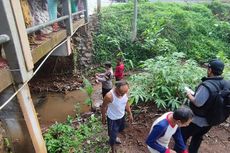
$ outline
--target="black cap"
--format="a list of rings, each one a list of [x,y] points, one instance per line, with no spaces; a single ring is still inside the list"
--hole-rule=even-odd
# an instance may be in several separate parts
[[[211,69],[213,73],[213,74],[217,75],[221,75],[223,73],[224,67],[224,63],[221,61],[217,59],[213,59],[215,60],[211,60],[208,65],[209,69],[210,67]]]

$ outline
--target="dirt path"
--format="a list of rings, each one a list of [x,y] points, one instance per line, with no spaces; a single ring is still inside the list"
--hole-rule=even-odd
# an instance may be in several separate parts
[[[128,128],[125,129],[125,133],[121,135],[120,136],[123,142],[121,146],[117,146],[118,150],[118,153],[149,153],[147,149],[145,144],[145,140],[148,134],[153,121],[159,116],[154,107],[153,110],[155,111],[144,111],[141,113],[137,115],[136,113],[135,117],[135,121],[133,125],[129,125]],[[230,138],[229,123],[224,123],[223,125],[212,128],[210,132],[206,135],[199,151],[199,153],[229,153],[230,151]]]
[[[116,145],[117,153],[149,153],[145,144],[145,141],[148,134],[151,126],[154,120],[162,114],[164,112],[160,112],[155,108],[155,104],[151,106],[139,106],[135,108],[133,108],[134,116],[134,120],[135,120],[133,124],[127,124],[127,127],[122,134],[119,135],[122,141],[122,145]],[[205,135],[204,140],[199,151],[199,153],[230,153],[230,128],[229,130],[230,124],[229,125],[230,118],[228,121],[219,126],[215,127],[212,128],[209,133]],[[100,85],[96,85],[98,86],[95,88],[99,90],[94,93],[94,99],[100,101],[100,103],[102,102],[100,96]],[[171,146],[173,146],[173,142],[171,142]]]

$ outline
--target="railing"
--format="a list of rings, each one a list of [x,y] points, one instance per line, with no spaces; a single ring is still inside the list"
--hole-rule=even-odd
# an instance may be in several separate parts
[[[18,0],[13,3],[9,3],[12,1],[14,2],[14,0],[9,1],[1,1],[0,4],[1,12],[0,16],[1,22],[5,22],[0,27],[0,45],[7,43],[10,45],[3,45],[4,51],[8,51],[5,54],[7,59],[9,67],[14,70],[16,69],[21,71],[16,72],[12,72],[6,71],[8,75],[8,73],[14,75],[7,80],[11,82],[13,81],[17,82],[24,82],[32,76],[33,65],[42,57],[53,50],[57,46],[62,42],[72,36],[76,30],[76,27],[80,27],[82,25],[87,24],[88,20],[88,11],[87,0],[83,0],[83,10],[73,13],[71,11],[71,4],[69,0],[63,1],[63,6],[62,8],[63,16],[51,21],[25,29],[24,26],[24,22],[23,18],[20,13],[15,12],[20,9],[20,1]],[[35,47],[30,47],[26,35],[32,33],[58,22],[65,22],[66,26],[64,30],[60,30],[60,32],[52,34],[50,39]],[[81,15],[85,16],[79,20],[75,22],[72,18],[77,15]],[[0,86],[0,92],[9,85],[5,85]],[[44,49],[50,42],[53,44],[46,48],[46,52]],[[0,73],[5,75],[5,71]],[[11,60],[8,61],[8,56]],[[24,65],[25,63],[30,66]],[[21,30],[19,32],[17,28]],[[42,50],[42,52],[38,51]],[[39,56],[35,55],[39,54]],[[17,78],[18,80],[14,79]]]
[[[72,9],[68,6],[70,6],[70,1],[66,1],[68,7],[64,8],[65,10],[65,14],[68,14],[63,16],[62,16],[56,19],[42,24],[27,28],[26,30],[27,34],[29,34],[37,31],[42,29],[55,23],[58,22],[69,19],[71,21],[72,21],[72,17],[73,17],[80,14],[84,13],[85,22],[88,22],[88,13],[87,6],[88,8],[87,1],[88,0],[85,0],[84,2],[83,0],[84,10],[73,13],[71,13],[70,9]],[[72,25],[67,23],[68,27],[66,27],[66,29],[71,31],[70,34],[73,32],[69,29],[73,29]]]
[[[27,33],[28,34],[32,33],[36,31],[41,30],[41,29],[51,25],[57,22],[63,21],[64,20],[69,19],[69,15],[65,15],[65,16],[60,17],[56,19],[42,24],[28,28],[26,29]],[[81,10],[83,11],[76,12],[71,14],[72,16],[73,17],[80,14],[85,12],[87,10]]]
[[[69,17],[70,16],[66,15],[64,16],[63,16],[54,20],[48,22],[35,26],[31,27],[26,29],[27,33],[28,34],[32,33],[36,31],[41,30],[41,29],[51,25],[57,22],[59,22],[69,18]]]

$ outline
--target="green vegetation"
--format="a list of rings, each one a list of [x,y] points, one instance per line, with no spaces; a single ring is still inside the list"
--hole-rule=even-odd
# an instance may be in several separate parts
[[[198,66],[198,64],[193,60],[185,60],[185,57],[183,53],[173,53],[173,55],[165,57],[160,56],[154,59],[145,60],[142,65],[144,72],[131,76],[131,80],[130,87],[131,85],[130,94],[131,98],[133,102],[137,103],[142,101],[151,102],[155,101],[157,107],[161,109],[170,108],[171,110],[177,108],[181,105],[185,98],[185,91],[184,87],[187,86],[195,90],[195,85],[197,85],[201,77],[204,76],[206,71]]]
[[[131,61],[135,67],[141,63],[140,67],[144,72],[131,77],[131,91],[132,102],[137,103],[143,101],[153,101],[157,104],[158,108],[165,108],[176,109],[184,100],[184,86],[190,86],[193,90],[200,81],[200,77],[205,76],[206,70],[201,69],[199,64],[206,62],[211,59],[217,57],[222,59],[226,64],[225,77],[230,78],[229,62],[230,56],[230,5],[213,2],[209,4],[183,3],[161,3],[139,3],[138,10],[138,27],[137,38],[133,44],[130,39],[131,33],[131,26],[133,15],[133,4],[131,3],[124,5],[118,5],[104,9],[100,15],[100,29],[97,35],[95,35],[95,61],[100,62],[106,60],[114,61],[112,58],[122,53],[123,58],[127,61]],[[130,63],[125,63],[129,68]]]
[[[126,59],[132,60],[135,65],[137,65],[139,61],[155,57],[155,56],[172,54],[174,52],[182,52],[186,54],[188,59],[194,59],[201,63],[215,57],[220,52],[224,53],[229,59],[230,55],[230,31],[229,16],[230,5],[217,3],[215,2],[211,4],[205,4],[159,3],[140,3],[138,10],[139,11],[138,18],[138,31],[136,40],[133,44],[130,39],[131,33],[131,27],[133,12],[133,4],[131,3],[124,5],[117,5],[104,9],[100,15],[100,30],[95,36],[94,42],[95,54],[95,59],[97,62],[110,61],[114,60],[114,57],[120,52],[122,52]]]
[[[68,118],[66,123],[57,123],[51,126],[48,131],[44,134],[44,138],[46,142],[47,149],[49,153],[76,153],[93,152],[97,153],[108,152],[109,148],[109,147],[106,143],[108,140],[106,134],[100,134],[104,131],[102,125],[99,118],[92,115],[86,120],[87,119],[77,118],[73,123],[73,118],[69,117]]]
[[[4,139],[3,137],[4,149],[7,153],[12,153],[12,147],[10,143],[10,140],[9,139],[5,137]]]
[[[91,107],[91,111],[93,111],[93,105],[92,107],[93,103],[92,96],[94,90],[92,85],[84,76],[83,79],[84,88],[82,88],[80,89],[86,93],[88,97],[85,101],[85,103]]]
[[[115,5],[109,8],[105,8],[100,15],[100,28],[94,39],[95,63],[102,64],[106,61],[111,61],[114,65],[117,56],[124,57],[126,67],[130,68],[140,66],[142,72],[131,76],[129,80],[130,84],[130,97],[132,103],[137,104],[140,102],[155,102],[159,109],[168,109],[172,110],[178,107],[185,102],[185,92],[184,87],[187,86],[194,90],[196,85],[200,82],[201,77],[206,75],[206,70],[200,67],[200,64],[207,61],[212,58],[217,57],[221,59],[226,63],[225,76],[230,80],[230,16],[230,5],[222,4],[215,2],[211,4],[163,3],[144,3],[145,0],[141,0],[139,4],[138,27],[137,37],[135,42],[131,42],[131,26],[133,15],[133,3]],[[44,135],[47,147],[49,153],[77,153],[90,152],[103,153],[109,151],[108,140],[99,118],[93,115],[86,120],[81,118],[77,115],[76,119],[68,117],[66,123],[55,123]],[[89,97],[85,102],[92,107],[92,99],[93,87],[87,79],[84,79],[84,90]],[[78,104],[75,109],[80,109]]]

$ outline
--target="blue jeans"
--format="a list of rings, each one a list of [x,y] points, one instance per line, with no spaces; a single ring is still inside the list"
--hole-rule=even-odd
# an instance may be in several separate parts
[[[57,0],[49,0],[47,1],[48,3],[48,9],[50,20],[51,21],[57,19]]]
[[[203,139],[203,137],[211,128],[211,126],[201,127],[200,127],[193,123],[190,123],[190,125],[186,127],[182,127],[181,130],[182,135],[185,143],[186,143],[190,136],[191,137],[192,137],[190,144],[188,149],[189,153],[198,153],[198,150],[200,146]],[[179,149],[175,148],[176,151]]]
[[[125,127],[125,117],[124,115],[121,119],[115,120],[111,120],[108,116],[107,119],[108,133],[109,139],[109,143],[111,146],[115,144],[116,142],[117,135],[118,133],[123,131]]]

